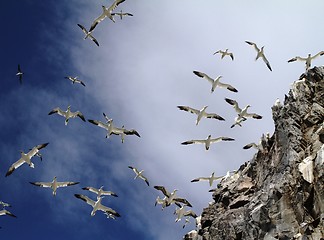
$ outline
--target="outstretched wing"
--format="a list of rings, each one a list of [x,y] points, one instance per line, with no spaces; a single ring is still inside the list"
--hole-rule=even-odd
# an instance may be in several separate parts
[[[195,114],[197,114],[197,115],[201,112],[199,110],[186,106],[176,106],[181,110],[185,111]]]
[[[94,201],[88,197],[84,195],[80,194],[74,194],[75,197],[80,199],[84,201],[88,204],[92,206],[93,208],[95,204],[95,201]]]

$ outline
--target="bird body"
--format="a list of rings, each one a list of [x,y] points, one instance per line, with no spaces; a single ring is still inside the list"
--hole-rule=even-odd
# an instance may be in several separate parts
[[[182,206],[181,207],[176,209],[174,213],[174,214],[178,216],[177,217],[175,221],[176,222],[181,221],[182,217],[190,216],[194,218],[198,217],[197,216],[192,210],[187,210],[185,209],[185,205],[184,205]]]
[[[78,117],[82,120],[85,121],[85,119],[83,115],[80,111],[73,112],[70,110],[70,106],[69,105],[66,111],[61,110],[59,107],[54,108],[51,112],[48,113],[48,115],[51,115],[55,113],[61,116],[65,117],[65,125],[67,125],[70,118],[73,118]]]
[[[207,118],[216,119],[223,121],[225,120],[224,118],[220,116],[215,113],[206,113],[206,110],[208,106],[205,106],[201,109],[200,110],[196,109],[186,106],[176,106],[181,110],[183,110],[197,115],[196,124],[197,125],[203,117]]]
[[[307,57],[303,57],[297,56],[287,61],[289,62],[293,62],[298,60],[299,61],[305,61],[306,69],[307,70],[309,69],[311,65],[311,61],[316,58],[320,56],[324,55],[324,51],[321,51],[319,52],[313,56],[310,54],[309,53]]]
[[[99,44],[96,38],[92,35],[92,31],[87,31],[87,29],[83,26],[81,24],[77,24],[82,30],[83,31],[85,35],[84,40],[88,38],[90,38],[98,47],[99,45]]]

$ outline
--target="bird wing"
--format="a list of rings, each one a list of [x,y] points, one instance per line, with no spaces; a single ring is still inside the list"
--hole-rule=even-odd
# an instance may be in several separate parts
[[[198,216],[191,210],[187,211],[186,211],[183,216],[193,216],[191,217],[195,218]]]
[[[205,144],[205,140],[189,140],[187,141],[180,143],[184,145],[193,144]]]
[[[312,57],[310,58],[312,59],[316,58],[316,57],[324,55],[324,51],[321,51],[319,52]]]
[[[108,207],[101,204],[100,205],[98,208],[98,210],[100,210],[108,214],[112,214],[113,216],[120,217],[120,214],[118,213],[114,210]]]
[[[16,217],[16,216],[7,210],[5,209],[4,209],[0,211],[0,217],[2,215],[6,215],[14,217]]]
[[[127,167],[131,169],[136,173],[134,174],[138,174],[139,173],[137,168],[130,166]]]
[[[213,143],[219,142],[222,141],[234,141],[235,139],[227,137],[217,137],[219,138],[210,139],[210,142]]]
[[[80,24],[77,24],[82,30],[85,34],[88,34],[88,32],[85,27]]]
[[[185,111],[195,114],[197,114],[197,115],[201,112],[199,110],[186,106],[176,106],[181,110]]]
[[[18,72],[21,72],[21,68],[19,63],[18,66]]]
[[[89,30],[91,33],[95,27],[108,16],[105,14],[105,10],[103,10],[102,14],[94,20]],[[105,8],[104,6],[101,7]]]
[[[108,130],[108,125],[102,122],[97,120],[93,120],[89,119],[88,121],[93,124],[105,129]]]
[[[85,122],[86,122],[84,115],[79,111],[77,111],[73,114],[75,114],[75,116],[77,116]]]
[[[34,156],[38,153],[40,149],[44,148],[50,143],[43,143],[45,144],[40,144],[30,150],[27,154],[30,158]]]
[[[269,62],[263,53],[262,56],[261,56],[263,60],[269,69],[271,72],[272,70]]]
[[[193,182],[197,182],[203,180],[207,180],[208,182],[210,178],[208,177],[198,177],[200,178],[196,178],[190,181]]]
[[[253,46],[257,52],[260,52],[260,50],[255,43],[249,41],[245,41],[246,43]]]
[[[170,192],[167,191],[164,186],[154,186],[155,189],[159,190],[167,197],[169,197],[171,195]]]
[[[94,37],[90,34],[89,36],[92,41],[98,46],[99,46],[99,44],[95,37]],[[81,82],[80,82],[81,84],[83,83]]]
[[[52,182],[30,182],[30,184],[41,187],[49,188],[52,187]]]
[[[257,144],[253,143],[250,143],[246,145],[242,148],[244,149],[248,149],[252,147],[257,148],[258,148]]]
[[[220,50],[217,51],[212,54],[214,55],[220,53],[222,53],[222,51]]]
[[[174,198],[173,200],[176,202],[180,202],[190,207],[192,207],[192,205],[188,202],[190,201],[185,200],[187,199],[181,198]]]
[[[145,176],[141,175],[138,177],[145,181],[148,186],[149,186],[149,182],[147,178]]]
[[[237,101],[227,98],[225,98],[225,101],[234,107],[234,108],[237,113],[241,113],[242,109],[240,108],[239,107]]]
[[[80,199],[84,201],[88,204],[92,206],[93,208],[95,204],[95,201],[94,201],[88,197],[84,195],[80,194],[74,194],[75,197]]]
[[[115,0],[113,4],[108,8],[108,11],[111,12],[116,9],[119,4],[125,1],[126,0]]]
[[[139,137],[140,137],[140,134],[134,129],[129,130],[125,129],[123,131],[124,134],[129,135],[135,135]]]
[[[206,115],[206,118],[210,118],[217,119],[222,121],[226,120],[224,118],[220,116],[215,113],[206,113],[205,117]]]
[[[251,117],[257,119],[262,119],[262,116],[255,113],[247,113],[243,115],[246,117]]]
[[[222,88],[226,88],[231,91],[234,92],[238,92],[238,90],[232,86],[232,85],[219,82],[218,83],[217,85]]]
[[[65,116],[65,111],[62,110],[58,107],[54,108],[50,113],[49,111],[48,115],[52,115],[52,114],[56,113],[62,116]]]
[[[57,187],[65,187],[75,185],[80,183],[78,182],[57,182]]]
[[[214,82],[215,81],[206,74],[198,71],[197,71],[193,71],[194,74],[202,78],[204,78],[210,82],[212,85]]]
[[[11,174],[12,174],[13,171],[19,167],[24,163],[26,162],[21,158],[19,160],[12,164],[8,171],[7,172],[5,176],[7,177],[8,176]]]
[[[86,190],[87,190],[94,193],[98,194],[99,191],[97,191],[99,190],[93,187],[85,187],[81,189]]]
[[[234,60],[234,56],[233,53],[230,53],[229,56],[230,56],[232,60]]]

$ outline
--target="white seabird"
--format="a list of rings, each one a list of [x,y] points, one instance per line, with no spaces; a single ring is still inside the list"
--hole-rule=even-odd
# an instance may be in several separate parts
[[[213,171],[210,177],[202,177],[196,178],[190,181],[193,182],[204,181],[208,181],[210,186],[211,187],[214,181],[217,180],[221,179],[225,176],[214,176],[215,173]]]
[[[97,201],[95,201],[84,195],[80,194],[74,194],[75,197],[80,199],[84,201],[88,204],[92,206],[93,208],[93,210],[91,212],[91,216],[93,216],[95,215],[97,210],[103,211],[105,213],[113,215],[115,217],[120,217],[120,214],[118,213],[114,210],[101,204],[102,197],[97,198]]]
[[[81,189],[86,190],[87,190],[96,194],[97,194],[97,198],[101,197],[101,196],[105,195],[108,196],[106,195],[111,196],[118,197],[116,193],[115,195],[115,193],[111,191],[107,191],[103,190],[104,185],[103,187],[102,185],[99,189],[92,187],[87,186],[89,187],[84,187]]]
[[[78,78],[77,76],[73,77],[71,76],[67,76],[63,78],[70,80],[73,84],[75,83],[79,83],[84,86],[85,86],[84,82],[79,79]]]
[[[35,156],[39,151],[41,149],[47,146],[49,144],[47,143],[43,143],[45,144],[41,144],[34,147],[27,153],[22,152],[24,151],[20,151],[21,153],[21,157],[19,160],[12,164],[5,176],[8,176],[13,173],[12,172],[23,164],[26,163],[32,168],[34,168],[34,164],[31,162],[31,158]]]
[[[222,77],[223,76],[219,76],[215,79],[213,79],[206,74],[198,71],[193,71],[193,73],[199,77],[203,78],[207,80],[212,84],[211,93],[213,93],[216,87],[223,88],[225,88],[233,92],[238,92],[238,90],[234,88],[234,87],[229,84],[221,83],[220,80]]]
[[[306,66],[306,70],[308,70],[309,69],[311,65],[311,61],[316,58],[320,56],[324,55],[324,51],[321,51],[319,52],[313,56],[312,57],[310,53],[307,57],[303,57],[297,56],[287,61],[289,62],[293,62],[298,60],[301,61],[305,61]]]
[[[237,102],[237,101],[227,98],[225,98],[225,101],[234,107],[234,108],[237,113],[239,118],[245,118],[251,117],[257,119],[262,119],[262,116],[255,113],[247,113],[248,108],[252,106],[248,105],[242,109],[239,106]]]
[[[124,128],[124,126],[121,127],[121,128],[113,126],[113,119],[109,119],[107,115],[104,112],[103,114],[106,120],[106,123],[101,122],[101,121],[89,119],[87,120],[91,123],[107,130],[106,138],[110,138],[108,137],[113,134],[116,135],[121,135],[121,140],[123,144],[124,140],[125,135],[135,135],[139,137],[140,137],[139,133],[134,129],[128,130]]]
[[[89,37],[98,47],[99,45],[99,44],[95,37],[93,36],[91,31],[87,31],[85,27],[80,24],[77,24],[82,30],[83,31],[85,35],[84,40],[88,38]]]
[[[133,14],[125,12],[124,12],[121,10],[120,12],[112,13],[111,14],[112,16],[116,15],[120,16],[121,21],[124,16],[133,16]]]
[[[203,144],[205,145],[205,149],[208,150],[210,146],[211,143],[216,143],[222,141],[234,141],[235,139],[227,137],[221,137],[215,138],[211,138],[211,135],[209,135],[206,139],[200,140],[190,140],[180,143],[184,145],[193,144]]]
[[[217,119],[222,121],[226,120],[224,118],[220,116],[215,113],[206,113],[205,110],[206,110],[208,106],[205,106],[201,109],[200,110],[196,109],[186,106],[176,106],[181,110],[183,110],[197,115],[196,124],[197,126],[200,121],[202,117],[210,118],[213,119]]]
[[[192,210],[188,210],[188,212],[185,208],[185,205],[184,205],[179,208],[177,208],[174,212],[175,215],[177,215],[177,217],[175,221],[176,222],[181,221],[182,216],[183,217],[190,216],[194,218],[198,217],[197,216]]]
[[[147,178],[144,176],[143,175],[144,170],[139,171],[137,168],[130,166],[127,167],[131,169],[132,169],[136,175],[134,178],[135,179],[139,178],[145,181],[148,186],[149,186],[149,182]]]
[[[162,211],[166,206],[167,208],[167,197],[165,196],[162,200],[159,196],[156,198],[155,205],[156,206],[158,204],[162,205]]]
[[[260,50],[255,43],[248,41],[244,41],[248,44],[253,46],[257,52],[257,56],[256,56],[255,60],[259,59],[261,57],[262,59],[265,63],[269,69],[271,71],[272,71],[269,61],[267,59],[264,54],[264,46],[260,47],[262,48]]]
[[[7,207],[11,207],[11,205],[2,201],[0,201],[0,206],[1,204],[3,208]]]
[[[2,209],[0,212],[0,216],[7,215],[13,217],[17,218],[16,217],[16,216],[7,210],[6,209]]]
[[[29,182],[33,185],[46,188],[51,188],[53,191],[53,196],[56,196],[56,192],[58,188],[63,187],[65,187],[75,185],[79,183],[80,182],[59,182],[57,181],[57,177],[55,176],[52,182]]]
[[[215,52],[214,53],[213,55],[217,54],[221,54],[221,59],[222,59],[226,56],[230,56],[232,60],[234,60],[234,56],[233,53],[229,52],[228,53],[228,49],[225,49],[225,51],[219,50]]]
[[[243,126],[241,124],[242,122],[247,120],[247,118],[238,116],[236,118],[235,116],[234,122],[231,126],[231,128],[235,127],[237,125],[241,127]]]
[[[166,197],[165,202],[166,206],[170,206],[173,203],[177,204],[178,206],[180,205],[179,202],[184,204],[190,207],[192,207],[192,206],[186,199],[177,197],[176,195],[177,189],[174,189],[173,192],[170,193],[170,192],[166,190],[164,186],[154,186],[154,188],[161,191]],[[164,202],[164,199],[163,200]]]
[[[83,115],[80,111],[72,112],[71,112],[70,108],[70,104],[65,112],[58,107],[54,108],[51,112],[48,113],[48,115],[51,115],[55,113],[61,116],[65,117],[65,125],[67,125],[70,118],[73,118],[78,117],[84,121],[86,121]]]
[[[20,64],[18,64],[18,70],[16,74],[19,78],[20,84],[22,84],[22,80],[23,74],[24,74],[21,70]]]
[[[114,22],[115,22],[114,17],[113,19],[112,11],[116,9],[119,4],[125,1],[126,0],[115,0],[112,5],[108,8],[107,8],[104,6],[102,6],[103,12],[98,18],[96,18],[91,26],[89,31],[92,32],[93,30],[97,25],[99,23],[104,20],[104,19],[108,17],[110,19]]]

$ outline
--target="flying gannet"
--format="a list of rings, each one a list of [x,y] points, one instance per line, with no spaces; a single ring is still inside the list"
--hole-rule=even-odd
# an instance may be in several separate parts
[[[73,77],[71,76],[67,76],[64,78],[69,80],[74,84],[75,83],[79,83],[84,86],[85,86],[84,82],[79,79],[78,78],[77,76]]]
[[[43,143],[45,144],[41,144],[34,147],[27,153],[22,152],[24,151],[20,151],[21,153],[21,157],[19,160],[12,164],[5,176],[7,177],[8,176],[13,173],[13,171],[19,167],[23,164],[26,163],[32,168],[34,168],[34,164],[31,162],[31,158],[35,156],[39,151],[41,149],[47,146],[49,144],[47,143]]]
[[[221,137],[215,138],[211,138],[211,135],[209,135],[206,139],[200,140],[190,140],[180,143],[184,145],[193,144],[203,144],[205,145],[205,149],[208,150],[210,146],[211,143],[216,143],[222,141],[234,141],[235,139],[227,137]]]
[[[232,60],[234,60],[234,56],[233,53],[229,52],[228,53],[228,49],[225,49],[225,51],[219,50],[215,52],[214,53],[213,55],[217,54],[221,54],[221,59],[222,59],[226,56],[230,56]]]
[[[131,169],[132,169],[136,175],[135,175],[134,179],[140,178],[145,181],[148,186],[149,186],[149,182],[147,178],[144,176],[143,175],[144,170],[139,171],[137,168],[130,166],[127,167]]]
[[[23,74],[24,74],[21,70],[20,64],[18,64],[18,70],[16,74],[19,78],[20,84],[22,84],[22,80]]]
[[[116,15],[120,16],[121,21],[123,17],[126,16],[133,16],[133,14],[129,13],[125,12],[127,13],[122,12],[122,9],[120,12],[112,13],[111,14],[112,16]]]
[[[88,185],[88,187],[84,187],[81,189],[86,190],[87,190],[96,194],[97,194],[97,198],[98,198],[104,195],[108,196],[106,195],[111,196],[118,197],[118,195],[111,191],[107,191],[103,190],[104,185],[103,187],[102,185],[99,189],[93,187],[89,187]]]
[[[241,117],[242,118],[246,118],[251,117],[255,119],[262,119],[262,116],[255,113],[248,113],[247,111],[249,107],[251,107],[252,106],[248,105],[242,109],[239,106],[237,102],[237,101],[227,98],[225,98],[225,101],[231,105],[232,105],[236,112],[237,112],[238,116],[237,120],[235,121],[239,121]]]
[[[228,84],[222,83],[221,84],[220,80],[222,77],[223,76],[219,76],[215,79],[213,79],[206,74],[198,71],[193,71],[193,73],[199,77],[203,78],[207,80],[212,84],[211,93],[213,93],[216,87],[223,88],[225,88],[233,92],[237,92],[239,91],[232,86]]]
[[[113,123],[113,119],[109,119],[107,115],[104,112],[103,114],[106,120],[106,123],[101,122],[101,121],[89,119],[87,120],[91,123],[107,130],[106,138],[110,138],[108,137],[113,134],[116,135],[120,135],[122,143],[124,142],[124,139],[125,135],[135,135],[139,137],[140,137],[139,133],[134,129],[128,130],[124,128],[124,126],[120,127],[122,128],[116,127],[115,127]]]
[[[205,106],[201,109],[200,110],[196,109],[186,106],[176,106],[181,110],[183,110],[197,115],[196,124],[197,126],[200,121],[202,117],[210,118],[213,119],[217,119],[222,121],[226,120],[224,118],[220,116],[215,113],[206,113],[205,110],[206,110],[208,106]]]
[[[176,222],[181,221],[182,217],[190,216],[194,218],[198,217],[197,216],[192,210],[188,210],[188,212],[185,208],[185,205],[184,205],[179,208],[177,208],[174,212],[175,215],[177,215],[177,217],[175,221]]]
[[[93,208],[93,210],[91,212],[91,216],[93,216],[95,215],[97,210],[103,211],[105,213],[113,215],[115,217],[120,217],[120,214],[118,213],[114,210],[101,204],[102,197],[97,198],[97,201],[95,201],[84,195],[80,194],[74,194],[75,197],[80,199],[84,201],[88,204],[92,206]]]
[[[75,185],[79,183],[80,182],[59,182],[57,181],[57,177],[55,176],[52,182],[29,182],[33,185],[46,188],[50,188],[54,191],[52,192],[53,196],[56,196],[56,192],[58,188],[63,187],[65,187]]]
[[[190,181],[193,182],[204,181],[208,181],[210,186],[211,187],[214,181],[217,180],[221,179],[225,176],[214,176],[215,173],[213,171],[210,177],[202,177],[196,178]]]
[[[102,6],[103,12],[98,18],[96,18],[91,26],[89,31],[92,32],[93,30],[97,25],[99,23],[104,20],[104,19],[108,17],[110,19],[114,22],[115,22],[114,17],[113,19],[112,11],[116,9],[119,4],[125,1],[126,0],[115,0],[112,5],[108,8],[107,8],[104,6]]]
[[[71,112],[70,108],[70,104],[65,112],[58,107],[54,108],[51,112],[48,113],[48,115],[51,115],[55,113],[61,116],[65,117],[65,125],[67,125],[70,118],[73,118],[78,117],[84,121],[86,121],[83,115],[80,111],[72,112]]]
[[[16,216],[7,210],[6,209],[2,209],[0,212],[0,216],[6,215],[11,216],[16,218]]]
[[[247,120],[247,118],[238,116],[236,118],[235,116],[234,122],[231,126],[231,128],[235,127],[237,125],[241,127],[243,126],[241,124],[242,122]]]
[[[167,199],[166,195],[162,200],[159,195],[156,199],[155,204],[155,206],[158,204],[162,205],[162,211],[166,206],[167,208]],[[177,203],[175,203],[179,205],[180,208],[181,205]]]
[[[173,192],[170,193],[170,192],[166,190],[164,186],[154,186],[155,189],[159,190],[164,194],[166,198],[165,200],[163,199],[165,202],[166,207],[171,205],[173,203],[179,204],[182,203],[190,207],[192,207],[192,206],[186,199],[177,197],[176,195],[177,189],[174,189]]]
[[[310,53],[307,57],[303,57],[297,56],[287,61],[289,62],[293,62],[298,60],[301,61],[305,61],[306,66],[306,70],[308,70],[309,69],[311,65],[311,61],[316,58],[320,56],[324,55],[324,51],[321,51],[319,52],[313,56],[312,57]]]
[[[3,209],[6,207],[11,207],[11,205],[2,201],[0,201],[0,205],[2,205]]]
[[[261,57],[262,59],[265,63],[269,69],[271,71],[272,71],[269,61],[267,59],[264,54],[264,46],[260,47],[262,48],[260,50],[255,43],[248,41],[244,41],[248,44],[253,46],[257,52],[257,56],[256,56],[255,60],[259,59]]]
[[[80,24],[77,24],[82,30],[83,31],[85,35],[84,40],[88,38],[89,37],[98,47],[99,45],[99,44],[95,37],[93,36],[91,31],[87,31],[85,27]]]

